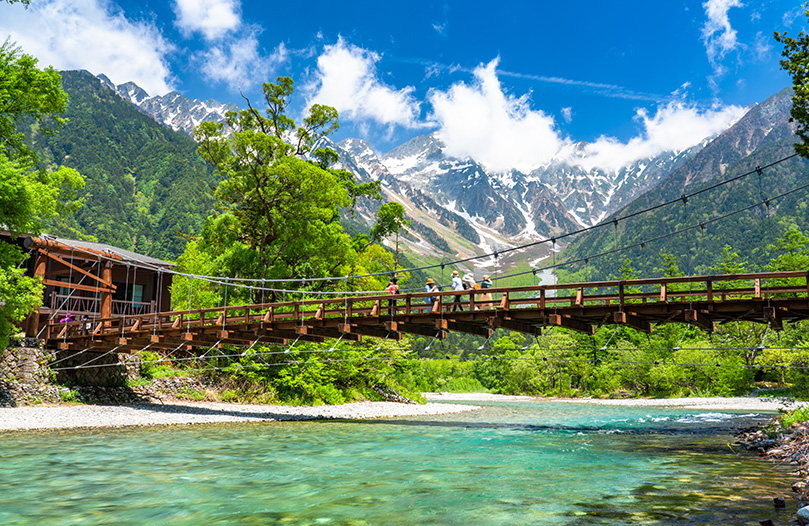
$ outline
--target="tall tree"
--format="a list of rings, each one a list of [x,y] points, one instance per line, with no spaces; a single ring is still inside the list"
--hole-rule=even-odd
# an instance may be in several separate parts
[[[291,77],[279,77],[276,83],[264,83],[263,91],[266,110],[260,112],[247,98],[247,110],[227,113],[225,125],[205,121],[195,131],[195,139],[200,143],[199,151],[203,158],[216,167],[221,179],[214,192],[222,205],[223,213],[209,220],[194,249],[208,253],[221,263],[221,270],[242,277],[271,278],[303,278],[331,276],[349,267],[363,247],[344,232],[339,222],[341,211],[352,211],[359,197],[381,198],[379,182],[358,184],[353,174],[345,170],[330,168],[338,157],[332,149],[318,147],[322,139],[338,129],[338,117],[335,108],[314,104],[299,126],[287,115],[289,99],[294,90]],[[374,231],[375,236],[384,235],[398,224],[394,221]],[[226,135],[225,126],[233,131]]]
[[[68,211],[79,203],[75,201],[75,191],[83,186],[83,178],[74,170],[62,167],[54,171],[36,167],[37,156],[24,144],[24,137],[15,126],[24,119],[33,119],[40,122],[53,113],[64,111],[68,96],[61,90],[59,75],[51,68],[39,71],[36,59],[21,52],[19,48],[6,41],[0,48],[0,229],[8,231],[14,236],[20,234],[39,234],[42,218]],[[6,347],[8,335],[14,330],[14,324],[23,320],[28,313],[36,309],[41,301],[41,281],[25,276],[21,264],[26,255],[15,245],[0,242],[0,348]]]
[[[796,133],[801,138],[801,142],[795,145],[796,150],[802,157],[809,157],[809,36],[801,31],[796,38],[791,37],[785,32],[774,32],[774,39],[785,47],[782,52],[783,58],[780,62],[781,68],[789,73],[793,81],[793,106],[791,110],[791,120],[797,121],[798,125]],[[809,3],[803,4],[807,18],[809,18]]]
[[[51,67],[40,70],[37,66],[37,59],[21,52],[19,47],[7,40],[0,46],[0,152],[13,159],[37,161],[37,156],[25,143],[25,136],[17,130],[17,125],[24,120],[32,119],[42,126],[46,117],[53,116],[60,122],[59,117],[54,115],[64,111],[67,103],[67,96],[60,86],[60,75]]]

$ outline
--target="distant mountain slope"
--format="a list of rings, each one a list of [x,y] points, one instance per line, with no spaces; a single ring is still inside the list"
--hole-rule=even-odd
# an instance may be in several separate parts
[[[348,139],[332,146],[338,151],[341,165],[364,180],[381,180],[388,199],[405,205],[409,218],[415,222],[415,239],[407,245],[410,250],[425,257],[451,259],[489,252],[559,235],[593,223],[659,181],[705,146],[706,141],[683,152],[665,152],[653,158],[644,159],[615,172],[593,169],[588,171],[581,167],[557,160],[527,175],[514,170],[504,173],[492,173],[471,159],[454,158],[444,154],[444,144],[436,133],[416,137],[384,154],[377,154],[369,142],[357,139]],[[503,262],[506,266],[541,259],[548,256],[550,247],[543,245],[510,254]],[[476,262],[486,268],[491,268],[492,260]],[[444,242],[440,245],[432,242],[437,233]],[[372,217],[374,210],[367,210],[364,217]]]
[[[173,260],[184,250],[185,240],[180,234],[191,234],[198,231],[214,205],[210,190],[215,180],[213,172],[196,153],[196,144],[188,137],[171,130],[143,114],[89,73],[80,71],[62,72],[62,84],[69,97],[66,115],[68,123],[52,135],[43,135],[32,129],[28,131],[45,163],[63,164],[77,169],[86,177],[87,183],[83,193],[85,204],[75,215],[47,224],[48,232],[67,236],[90,235],[103,242],[163,259]]]
[[[412,231],[399,242],[417,262],[437,262],[469,257],[559,235],[598,222],[621,210],[624,214],[714,180],[719,175],[764,163],[790,150],[792,132],[785,118],[789,105],[788,95],[781,93],[753,108],[727,132],[683,150],[666,151],[615,170],[584,167],[585,143],[574,144],[557,159],[526,174],[518,171],[492,172],[473,160],[448,156],[437,132],[416,137],[386,153],[376,152],[370,142],[353,138],[330,144],[339,154],[339,165],[354,173],[361,180],[381,180],[386,200],[401,202],[413,223]],[[639,219],[610,232],[608,228],[584,237],[566,251],[569,257],[593,253],[620,244],[687,223],[690,219],[681,215],[695,213],[705,217],[728,210],[743,199],[736,194],[753,191],[742,185],[746,190],[728,190],[729,195],[713,195],[701,204],[696,199],[678,212],[671,208],[652,216],[642,225]],[[189,99],[176,93],[154,98],[132,83],[113,86],[103,75],[101,79],[122,97],[159,122],[188,134],[203,120],[223,121],[224,112],[237,106]],[[666,252],[680,253],[689,266],[707,268],[718,241],[707,230],[702,238],[705,248],[684,239],[661,243]],[[497,262],[504,267],[534,263],[549,255],[549,246],[543,245],[511,253]],[[368,228],[380,203],[363,200],[355,217],[345,219],[352,232]],[[660,257],[648,250],[629,254],[640,267],[654,269]],[[614,261],[599,268],[601,275],[614,274],[620,264]],[[773,188],[781,188],[794,179],[790,176],[775,182]],[[474,262],[481,268],[492,269],[494,260]],[[753,250],[763,245],[739,240],[739,244]],[[792,174],[796,166],[789,164],[775,170]],[[733,232],[718,236],[733,240]],[[557,246],[564,246],[570,239],[564,238]],[[779,204],[779,213],[790,205]]]
[[[753,265],[763,265],[768,259],[767,248],[791,224],[809,231],[808,192],[802,191],[753,210],[693,231],[648,244],[608,258],[592,259],[589,264],[593,277],[600,278],[615,275],[624,258],[630,258],[634,267],[644,275],[661,274],[660,252],[675,254],[681,270],[687,273],[709,273],[723,247],[729,245]],[[795,141],[794,126],[790,121],[791,90],[785,89],[764,102],[751,108],[746,115],[658,184],[615,215],[622,216],[668,201],[677,200],[684,195],[792,155]],[[793,158],[761,172],[761,177],[756,173],[708,192],[620,223],[617,229],[609,226],[580,237],[563,252],[564,259],[577,259],[629,244],[637,243],[732,212],[809,182],[809,162],[800,158]]]
[[[191,137],[196,126],[205,121],[223,123],[226,111],[238,111],[239,107],[233,103],[222,104],[214,100],[202,101],[198,99],[191,99],[179,93],[174,91],[162,96],[151,96],[133,82],[129,82],[115,86],[104,74],[97,77],[108,87],[155,120]]]

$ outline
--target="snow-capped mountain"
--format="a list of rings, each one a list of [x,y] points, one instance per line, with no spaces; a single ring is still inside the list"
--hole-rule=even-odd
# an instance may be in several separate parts
[[[97,76],[101,81],[116,92],[124,99],[129,101],[147,115],[177,131],[193,137],[194,128],[202,122],[209,121],[220,123],[224,123],[226,111],[238,111],[238,107],[235,103],[222,104],[214,100],[202,101],[198,99],[190,99],[176,92],[171,92],[162,96],[149,96],[147,92],[132,82],[116,85],[111,82],[109,78],[102,74]]]
[[[437,230],[446,229],[438,235],[448,242],[455,255],[484,251],[489,252],[552,237],[596,223],[654,185],[702,148],[706,142],[682,152],[667,152],[614,171],[595,168],[588,170],[569,161],[558,160],[527,174],[515,170],[499,173],[487,171],[484,166],[470,159],[460,159],[446,155],[444,145],[436,132],[416,137],[384,154],[376,154],[369,142],[357,139],[347,139],[331,146],[338,152],[341,166],[356,174],[362,180],[380,180],[388,199],[402,203],[413,222],[417,239],[413,248],[428,246]],[[544,245],[532,249],[536,257],[547,256],[550,246]]]
[[[637,160],[630,164],[613,171],[595,167],[588,169],[579,164],[572,163],[568,160],[559,160],[537,169],[527,175],[526,180],[538,182],[547,187],[553,189],[554,194],[562,201],[567,212],[573,216],[578,224],[585,226],[594,225],[632,201],[637,196],[651,188],[684,162],[691,158],[711,141],[707,139],[683,151],[665,151],[653,157]],[[587,143],[579,143],[574,146],[575,151],[582,151]]]

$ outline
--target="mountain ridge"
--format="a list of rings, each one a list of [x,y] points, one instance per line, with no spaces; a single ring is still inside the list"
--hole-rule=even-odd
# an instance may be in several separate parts
[[[450,260],[498,251],[553,237],[596,224],[661,192],[672,194],[674,187],[697,184],[701,181],[700,170],[716,170],[716,163],[700,168],[706,157],[699,154],[713,144],[712,151],[732,147],[726,142],[733,141],[748,156],[771,130],[775,121],[782,122],[788,99],[783,91],[760,104],[751,105],[746,113],[726,131],[684,149],[667,151],[629,163],[618,169],[586,168],[584,162],[576,163],[577,154],[582,160],[587,143],[576,143],[556,159],[527,173],[516,170],[492,172],[473,159],[448,156],[439,133],[433,132],[414,137],[384,153],[376,152],[372,143],[364,139],[348,138],[337,142],[325,140],[338,154],[338,166],[353,172],[360,181],[381,181],[385,200],[401,202],[414,225],[406,239],[400,240],[405,249],[414,253],[420,262]],[[152,97],[132,83],[112,87],[107,78],[106,84],[122,97],[159,122],[190,135],[195,124],[207,118],[220,123],[228,106],[214,102],[188,99],[176,92],[160,97]],[[551,247],[539,245],[513,254],[511,262],[500,260],[503,265],[517,265],[518,260],[539,260],[549,256]],[[372,222],[379,203],[362,201],[356,219],[367,228]],[[718,164],[720,173],[738,159],[738,155]],[[751,122],[756,112],[769,114],[770,118]],[[690,178],[680,182],[677,170],[684,170]],[[490,268],[492,260],[477,262],[479,268]]]

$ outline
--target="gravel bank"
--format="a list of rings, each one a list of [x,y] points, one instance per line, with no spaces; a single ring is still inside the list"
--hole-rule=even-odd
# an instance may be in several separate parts
[[[366,419],[444,414],[448,414],[479,409],[473,405],[444,403],[439,402],[476,401],[556,402],[612,406],[677,407],[702,410],[772,412],[785,408],[784,402],[778,399],[745,397],[729,398],[624,399],[571,399],[500,395],[484,393],[423,393],[429,403],[422,405],[387,402],[361,402],[332,406],[292,406],[240,405],[214,402],[168,401],[160,404],[110,405],[42,405],[15,407],[0,407],[0,431],[160,425],[182,425],[208,423],[306,420],[319,419]],[[800,402],[789,407],[793,408],[808,402]]]
[[[660,407],[680,407],[688,409],[763,412],[775,412],[781,409],[792,409],[809,404],[809,402],[800,402],[790,403],[788,408],[785,401],[776,398],[738,397],[723,398],[719,397],[655,399],[643,398],[607,399],[577,398],[573,399],[548,397],[510,396],[483,393],[423,393],[427,400],[434,401],[510,401],[553,402],[615,406]]]
[[[190,402],[184,401],[158,404],[125,405],[121,406],[75,405],[7,407],[0,409],[0,431],[102,427],[116,427],[158,425],[180,425],[210,423],[238,422],[279,421],[323,419],[367,419],[455,413],[477,409],[477,406],[430,403],[422,405],[387,402],[360,402],[341,405],[307,407],[295,406],[241,405],[212,402]]]

